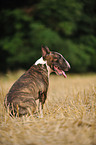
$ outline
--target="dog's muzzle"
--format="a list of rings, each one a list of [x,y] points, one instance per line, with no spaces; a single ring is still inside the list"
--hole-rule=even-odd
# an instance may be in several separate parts
[[[54,65],[54,69],[57,75],[62,75],[66,78],[67,77],[64,71],[55,66]]]
[[[54,71],[55,71],[57,75],[62,75],[66,78],[67,78],[67,74],[66,76],[65,71],[67,71],[71,68],[68,62],[67,68],[66,66],[64,69],[60,69],[58,66],[54,66]]]

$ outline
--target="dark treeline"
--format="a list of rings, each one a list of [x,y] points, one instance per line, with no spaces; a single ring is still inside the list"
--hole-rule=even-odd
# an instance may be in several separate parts
[[[96,72],[96,0],[26,0],[1,0],[0,11],[0,29],[1,27],[0,34],[0,72],[5,71],[9,69],[14,69],[23,68],[28,69],[41,55],[41,45],[47,45],[51,50],[60,52],[70,63],[72,68],[71,67],[71,72]]]

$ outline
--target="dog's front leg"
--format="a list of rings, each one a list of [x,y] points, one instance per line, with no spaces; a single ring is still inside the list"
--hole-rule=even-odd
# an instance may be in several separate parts
[[[38,112],[40,115],[40,100],[39,98],[38,107]]]
[[[43,118],[43,108],[46,98],[46,93],[42,92],[44,93],[40,92],[39,102],[38,106],[38,110],[40,114],[40,117]]]
[[[43,105],[41,101],[40,104],[40,118],[43,118]]]
[[[40,114],[40,118],[43,118],[43,105],[44,105],[41,101],[41,99],[39,99],[38,108],[38,113]]]

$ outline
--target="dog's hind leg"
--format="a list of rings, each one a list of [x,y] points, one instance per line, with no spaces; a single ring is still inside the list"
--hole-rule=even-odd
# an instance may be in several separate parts
[[[23,98],[22,96],[22,99],[18,99],[14,100],[13,104],[14,108],[14,110],[16,113],[17,114],[18,112],[19,116],[21,116],[26,114],[33,115],[31,114],[36,114],[36,105],[37,107],[35,99],[31,97],[29,98],[30,97]],[[17,106],[18,106],[18,107],[17,108]]]

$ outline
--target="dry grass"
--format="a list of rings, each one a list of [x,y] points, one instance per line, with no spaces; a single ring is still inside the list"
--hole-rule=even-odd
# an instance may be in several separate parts
[[[61,76],[51,76],[50,79],[50,83],[47,101],[44,107],[44,117],[42,118],[35,118],[31,116],[27,117],[17,118],[11,118],[6,112],[3,106],[4,97],[13,83],[22,73],[22,71],[18,71],[20,72],[12,73],[8,73],[6,76],[0,75],[0,145],[4,144],[5,145],[60,145],[96,145],[96,74],[92,75],[69,75],[67,79],[66,79]]]

